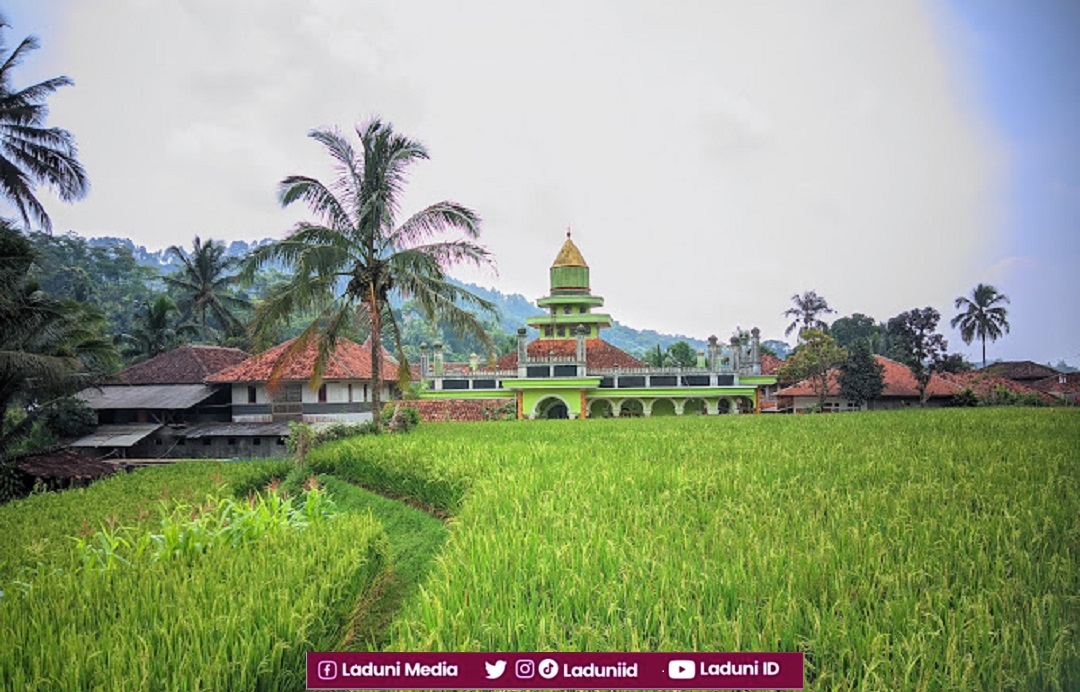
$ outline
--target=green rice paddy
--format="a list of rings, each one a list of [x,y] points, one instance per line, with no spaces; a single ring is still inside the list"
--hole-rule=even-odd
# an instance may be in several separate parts
[[[341,511],[327,526],[349,526],[366,547],[321,551],[320,542],[343,540],[307,529],[279,540],[210,553],[198,583],[207,600],[164,587],[162,573],[128,574],[112,587],[57,585],[40,575],[32,588],[52,589],[51,606],[0,598],[0,638],[25,654],[0,654],[0,688],[14,680],[41,689],[69,689],[88,678],[40,677],[42,660],[70,649],[88,660],[142,655],[141,664],[123,664],[116,689],[141,687],[147,670],[159,673],[196,665],[243,668],[247,679],[267,689],[302,689],[302,671],[277,652],[325,644],[347,649],[432,650],[602,650],[805,651],[807,689],[1075,689],[1080,683],[1080,415],[1071,409],[1009,409],[886,412],[824,416],[746,416],[424,425],[411,435],[355,438],[317,448],[308,459]],[[25,547],[58,534],[51,518],[69,528],[82,520],[62,517],[66,493],[0,507],[0,538],[26,561],[63,568],[62,554]],[[207,630],[231,648],[193,648],[191,665],[161,653],[193,637],[186,627]],[[160,629],[156,648],[139,649],[139,623]],[[269,615],[259,610],[252,583],[262,595],[286,594]],[[362,493],[357,484],[447,520],[445,524],[415,510]],[[168,615],[176,602],[188,604],[187,619],[203,624],[179,626]],[[100,517],[122,499],[101,483]],[[27,502],[40,503],[34,523],[12,520]],[[174,679],[182,686],[214,686],[191,671]],[[69,628],[89,639],[81,648],[62,649]],[[11,566],[0,572],[0,588],[10,589]],[[220,600],[235,601],[236,610],[221,611]],[[104,634],[122,644],[101,645]]]

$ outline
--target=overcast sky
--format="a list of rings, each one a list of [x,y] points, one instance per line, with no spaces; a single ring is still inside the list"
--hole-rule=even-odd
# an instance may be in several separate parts
[[[20,85],[64,73],[77,83],[52,97],[50,123],[73,132],[93,185],[89,197],[71,206],[41,193],[57,232],[126,236],[153,249],[202,238],[247,239],[282,236],[305,212],[277,206],[277,182],[288,174],[332,175],[327,156],[305,134],[315,126],[343,128],[377,114],[428,146],[433,159],[414,167],[405,211],[448,197],[472,207],[484,217],[483,242],[497,258],[498,275],[455,272],[463,278],[536,299],[547,291],[547,270],[570,224],[608,311],[625,325],[704,337],[759,325],[767,338],[781,338],[791,294],[816,288],[842,316],[859,311],[883,320],[903,310],[930,305],[941,311],[950,347],[978,359],[978,342],[967,347],[947,325],[954,298],[987,281],[1011,297],[1012,334],[987,348],[989,357],[1080,363],[1077,274],[1080,257],[1080,3],[1062,2],[466,2],[41,0],[4,4],[7,46],[32,33],[44,44],[19,70]]]

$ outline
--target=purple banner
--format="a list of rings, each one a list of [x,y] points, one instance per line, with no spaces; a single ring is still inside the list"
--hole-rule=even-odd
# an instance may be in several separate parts
[[[795,690],[804,688],[804,661],[801,653],[390,653],[313,652],[307,655],[307,688],[314,690],[359,689],[741,689]]]

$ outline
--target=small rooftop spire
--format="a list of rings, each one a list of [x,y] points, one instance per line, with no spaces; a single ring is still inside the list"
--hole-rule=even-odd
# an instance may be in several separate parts
[[[568,240],[571,238],[571,226],[568,222],[566,233],[566,236]]]

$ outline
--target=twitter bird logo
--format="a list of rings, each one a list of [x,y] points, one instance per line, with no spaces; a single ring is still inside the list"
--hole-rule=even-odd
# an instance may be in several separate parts
[[[497,679],[501,677],[505,671],[507,664],[506,660],[500,660],[493,664],[486,662],[484,663],[488,679]]]

